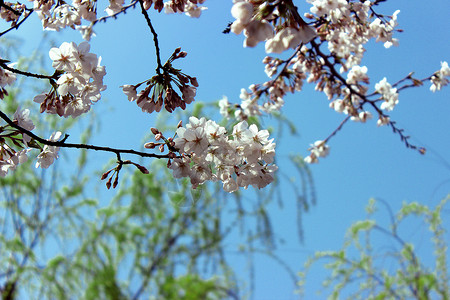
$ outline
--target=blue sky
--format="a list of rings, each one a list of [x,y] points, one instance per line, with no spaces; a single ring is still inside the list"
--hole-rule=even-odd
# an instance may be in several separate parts
[[[427,82],[424,87],[402,91],[400,101],[391,116],[411,138],[411,142],[428,149],[425,156],[407,148],[389,128],[377,128],[375,119],[365,124],[348,123],[340,133],[330,141],[330,155],[312,167],[318,202],[303,218],[305,238],[303,245],[298,242],[294,199],[290,199],[287,183],[281,183],[285,190],[283,210],[274,205],[272,209],[273,226],[287,241],[277,252],[295,270],[300,270],[306,258],[316,250],[338,249],[342,243],[345,231],[353,222],[364,217],[364,208],[370,197],[381,198],[388,202],[395,212],[403,201],[417,201],[434,206],[449,192],[450,184],[450,91],[448,87],[437,93],[431,93]],[[179,46],[189,54],[184,60],[178,60],[175,65],[190,75],[197,76],[199,83],[197,101],[216,101],[226,94],[231,102],[239,103],[240,89],[267,80],[262,62],[265,55],[263,45],[252,49],[242,48],[243,36],[220,33],[233,18],[230,13],[231,1],[209,1],[205,3],[208,8],[199,20],[180,15],[157,14],[152,10],[150,16],[159,35],[163,61]],[[155,117],[141,112],[135,103],[129,103],[118,86],[140,82],[152,76],[156,65],[152,37],[140,13],[138,9],[95,27],[97,35],[91,42],[91,51],[102,57],[108,73],[104,83],[109,85],[103,100],[93,106],[102,121],[102,131],[92,139],[91,143],[124,148],[141,148],[143,137],[154,123]],[[401,46],[385,49],[381,43],[369,43],[362,65],[367,65],[372,87],[385,76],[391,84],[414,70],[418,78],[424,78],[440,68],[440,61],[450,61],[450,23],[448,19],[450,4],[447,0],[425,1],[397,0],[381,4],[380,12],[388,14],[400,9],[398,21],[404,32],[396,35]],[[335,129],[344,117],[329,109],[326,97],[314,91],[314,87],[306,85],[303,92],[288,96],[282,112],[295,123],[299,131],[297,136],[285,136],[278,142],[277,157],[282,172],[291,176],[296,173],[287,158],[291,154],[307,155],[309,144],[324,138]],[[287,274],[272,259],[257,255],[254,299],[295,299],[292,285]],[[27,47],[33,47],[39,43],[38,21],[35,17],[22,31]],[[81,42],[81,36],[76,32],[52,33],[54,40]],[[314,299],[313,289],[317,287],[321,271],[316,271],[309,280],[308,299]],[[420,241],[421,228],[414,227],[406,236]],[[309,4],[294,0],[302,13],[309,10]],[[110,157],[104,154],[92,153],[93,157],[105,163]],[[244,258],[235,257],[233,263],[237,269],[241,268]]]

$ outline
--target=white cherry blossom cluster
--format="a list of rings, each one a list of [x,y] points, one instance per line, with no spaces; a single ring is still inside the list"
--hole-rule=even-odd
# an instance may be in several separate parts
[[[280,53],[290,48],[294,49],[301,43],[306,43],[313,39],[316,35],[315,29],[305,24],[297,24],[296,26],[286,23],[282,26],[273,27],[274,20],[280,17],[277,10],[272,7],[267,1],[262,4],[255,4],[254,2],[246,0],[233,0],[234,4],[231,10],[232,16],[237,20],[232,23],[230,29],[232,33],[239,34],[244,33],[245,38],[244,43],[244,47],[255,47],[259,42],[266,41],[265,48],[267,53]]]
[[[450,68],[447,62],[443,61],[442,63],[441,61],[441,69],[433,74],[433,75],[430,80],[432,84],[429,89],[433,92],[441,90],[442,87],[448,85],[450,81]]]
[[[74,29],[81,24],[82,19],[92,22],[97,18],[95,1],[72,0],[72,6],[63,1],[59,1],[55,2],[54,0],[45,1],[41,0],[31,0],[34,4],[34,9],[42,23],[43,29],[48,30],[58,31],[67,27],[70,27]]]
[[[306,157],[305,157],[304,161],[307,163],[318,163],[318,158],[320,157],[324,157],[328,156],[329,152],[329,146],[325,144],[325,141],[318,140],[313,144],[311,146],[309,150],[310,150],[310,155]]]
[[[378,41],[384,42],[384,45],[387,49],[393,45],[398,45],[398,40],[392,35],[396,31],[398,10],[391,15],[388,22],[384,18],[376,17],[372,19],[369,15],[370,9],[373,3],[369,1],[321,0],[310,0],[309,2],[313,5],[310,10],[312,14],[306,14],[307,18],[314,19],[322,24],[318,29],[319,35],[328,42],[328,50],[342,60],[341,72],[348,70],[353,66],[360,64],[365,51],[364,46],[370,39],[374,38]]]
[[[44,29],[56,31],[69,27],[73,29],[77,29],[82,35],[84,39],[89,41],[92,36],[95,35],[92,25],[98,20],[97,13],[97,7],[98,5],[96,0],[72,0],[71,5],[65,1],[45,0],[28,0],[34,4],[34,9],[41,21]],[[153,7],[160,12],[164,7],[166,13],[184,12],[187,16],[198,18],[203,10],[208,9],[197,4],[202,4],[207,0],[181,0],[175,1],[171,0],[164,3],[163,0],[143,0],[143,7],[147,10]],[[132,1],[126,6],[125,0],[109,0],[109,4],[105,9],[107,16],[114,16],[137,3],[137,1]],[[11,18],[16,17],[10,12],[4,12],[1,10],[0,12]],[[88,25],[82,21],[87,21]]]
[[[11,85],[15,82],[16,78],[16,75],[12,72],[8,70],[1,67],[0,68],[0,99],[4,99],[4,96],[7,96],[8,94],[7,90],[5,88],[6,86]],[[13,64],[9,64],[6,66],[12,67],[17,63],[11,63]],[[1,57],[0,60],[1,62]]]
[[[0,177],[3,177],[7,175],[8,171],[14,171],[18,165],[28,161],[28,153],[32,150],[29,144],[32,138],[27,134],[19,130],[8,125],[6,125],[1,127],[0,140]],[[45,145],[38,156],[37,159],[36,167],[47,168],[58,158],[59,147]],[[14,114],[14,123],[26,130],[31,131],[36,127],[30,118],[30,111],[27,109],[21,110],[19,107]],[[61,136],[61,132],[56,132],[51,135],[49,141],[58,141]]]
[[[103,84],[103,78],[106,74],[105,67],[100,65],[101,61],[101,57],[89,52],[90,46],[88,42],[82,42],[78,46],[74,43],[69,43],[65,42],[58,48],[51,48],[49,55],[53,62],[52,66],[60,75],[56,82],[54,82],[52,89],[49,93],[44,93],[35,97],[34,101],[41,104],[41,112],[47,111],[49,113],[55,114],[66,117],[76,117],[90,110],[92,104],[98,101],[101,97],[100,92],[106,90],[106,85]]]
[[[388,111],[392,111],[399,101],[398,99],[398,95],[397,88],[394,88],[388,83],[386,78],[383,78],[382,80],[375,85],[375,91],[380,94],[382,99],[384,100],[382,104],[380,106],[381,109]]]
[[[0,177],[5,177],[9,171],[14,171],[19,164],[26,162],[28,158],[27,153],[30,149],[23,149],[19,151],[15,151],[6,144],[2,144],[0,147]]]
[[[14,3],[3,1],[1,2],[6,6],[10,8],[10,9],[5,8],[7,7],[0,7],[0,18],[7,22],[11,22],[13,27],[13,25],[15,25],[26,7],[24,4],[18,3]]]
[[[45,145],[42,150],[40,154],[37,157],[36,168],[40,167],[45,169],[52,165],[55,160],[59,157],[58,152],[59,154],[59,147],[55,146],[51,146]],[[62,134],[60,131],[59,131],[52,133],[52,134],[49,139],[49,141],[55,142],[59,140]]]
[[[31,138],[25,134],[8,126],[2,126],[0,136],[1,143],[0,144],[0,177],[5,177],[9,170],[14,171],[18,165],[27,161],[27,154],[30,150],[27,145]],[[28,109],[22,110],[19,107],[14,114],[14,121],[20,126],[28,130],[32,130],[35,126],[29,117],[30,112]],[[9,139],[10,143],[7,143]]]
[[[204,0],[184,1],[186,2],[178,1],[171,0],[164,3],[164,9],[166,14],[170,14],[180,12],[178,13],[184,12],[187,16],[195,18],[199,18],[201,15],[202,11],[207,9],[207,7],[203,6],[199,6],[199,4],[203,4],[206,0]]]
[[[273,52],[280,53],[288,49],[295,49],[295,55],[287,60],[277,58],[267,57],[263,60],[266,74],[270,77],[277,75],[274,79],[259,85],[250,85],[250,93],[243,89],[241,93],[241,104],[233,106],[225,99],[219,102],[222,115],[229,116],[230,111],[234,111],[235,117],[239,120],[244,120],[250,116],[276,111],[281,108],[284,102],[283,98],[289,92],[293,93],[301,90],[304,82],[316,83],[316,90],[324,92],[330,101],[330,107],[338,112],[347,114],[351,120],[363,123],[372,118],[372,112],[363,109],[364,104],[369,101],[368,89],[369,79],[366,67],[360,65],[365,50],[364,45],[371,39],[383,42],[386,49],[399,43],[392,35],[396,31],[398,10],[391,16],[385,16],[373,13],[372,7],[375,3],[370,1],[324,0],[308,0],[313,5],[305,17],[313,21],[309,26],[293,8],[289,1],[283,2],[262,2],[247,0],[235,0],[230,14],[237,20],[230,26],[230,31],[239,34],[243,32],[246,38],[243,46],[254,46],[261,41],[266,41],[265,49],[267,53]],[[398,102],[398,91],[382,81],[377,86],[376,91],[384,101],[380,106],[380,110],[391,111]],[[328,148],[320,141],[313,144],[312,153],[305,161],[309,162],[317,162],[317,158],[328,154]],[[377,111],[379,116],[378,126],[389,124],[389,116]],[[439,72],[432,78],[439,84],[441,76]],[[328,52],[321,50],[321,44],[326,44]],[[257,102],[265,95],[265,100],[263,104]],[[271,27],[276,22],[277,26]]]
[[[276,83],[267,88],[267,94],[269,95],[270,99],[261,105],[257,102],[262,93],[261,90],[265,86],[269,86],[269,82],[261,86],[252,84],[249,87],[250,92],[243,88],[240,94],[241,103],[238,105],[231,105],[227,98],[225,97],[219,101],[220,114],[225,118],[229,118],[231,113],[233,114],[234,118],[241,121],[247,119],[252,116],[259,116],[265,113],[269,114],[280,110],[284,104],[283,95],[291,90],[289,86],[285,85],[283,80],[279,80],[280,85]]]
[[[169,162],[169,167],[173,172],[174,178],[189,177],[194,188],[206,181],[221,181],[226,192],[234,192],[240,187],[246,188],[251,185],[257,188],[263,188],[274,180],[272,175],[278,167],[274,164],[275,146],[273,139],[269,139],[269,132],[265,130],[259,130],[255,124],[249,126],[245,120],[234,126],[231,134],[212,120],[200,119],[191,116],[186,127],[179,127],[176,132],[177,136],[173,141],[173,146],[181,153],[181,157],[177,157]]]

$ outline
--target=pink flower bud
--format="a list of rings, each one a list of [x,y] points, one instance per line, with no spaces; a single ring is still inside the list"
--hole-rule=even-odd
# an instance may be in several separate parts
[[[149,142],[144,144],[144,148],[149,149],[153,149],[155,148],[157,144],[156,144],[152,142]]]
[[[110,170],[106,172],[101,176],[101,180],[102,180],[106,179],[109,174],[111,171],[112,170]]]
[[[196,87],[200,86],[199,85],[196,77],[191,77],[189,78],[192,85]]]
[[[111,183],[112,177],[107,181],[106,185],[107,189],[110,189],[111,185]]]
[[[112,187],[115,188],[117,187],[118,183],[118,172],[116,176]]]
[[[136,164],[135,165],[138,169],[140,171],[144,174],[149,174],[149,173],[148,169],[143,166]]]

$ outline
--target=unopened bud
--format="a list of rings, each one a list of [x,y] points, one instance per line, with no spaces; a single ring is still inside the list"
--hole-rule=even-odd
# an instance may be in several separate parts
[[[199,85],[196,77],[191,77],[189,78],[192,85],[196,87],[200,86]]]
[[[118,173],[115,178],[114,182],[112,186],[114,188],[116,188],[118,184]]]
[[[154,149],[155,148],[157,144],[156,144],[152,142],[149,142],[144,144],[144,148],[150,149]]]
[[[161,144],[159,147],[159,151],[162,152],[164,152],[164,144]]]
[[[155,136],[155,140],[158,141],[161,139],[162,135],[161,133],[157,133]]]
[[[187,52],[183,51],[178,54],[178,58],[183,58],[187,56]]]
[[[157,134],[159,133],[159,130],[155,128],[151,128],[151,132],[156,135]]]
[[[178,79],[179,79],[181,83],[188,83],[189,81],[189,79],[185,76],[179,73],[176,75]]]
[[[111,185],[111,183],[112,177],[107,181],[106,185],[107,189],[110,189]]]
[[[149,174],[149,173],[148,169],[143,166],[136,164],[135,166],[137,167],[139,171],[140,171],[144,174]]]
[[[112,170],[110,170],[106,172],[101,176],[101,180],[102,180],[106,179],[109,174],[111,171]]]

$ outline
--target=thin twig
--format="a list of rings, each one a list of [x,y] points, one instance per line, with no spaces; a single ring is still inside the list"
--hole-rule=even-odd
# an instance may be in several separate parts
[[[148,14],[144,7],[143,1],[141,0],[139,0],[140,6],[141,4],[142,14],[143,14],[152,33],[155,46],[157,61],[157,66],[156,71],[159,76],[160,74],[160,70],[164,69],[163,68],[160,57],[160,52],[159,43],[157,38],[157,34],[152,24]]]
[[[111,15],[105,16],[97,19],[91,22],[91,26],[95,25],[97,23],[102,22],[106,22],[107,19],[114,18],[114,19],[119,15],[123,13],[125,14],[128,9],[132,7],[134,8],[138,1],[139,0],[133,0],[129,5],[122,7],[123,8],[119,11]]]
[[[330,135],[324,140],[323,139],[323,144],[326,144],[329,140],[330,139],[338,133],[343,127],[345,123],[349,120],[351,116],[349,114]]]

